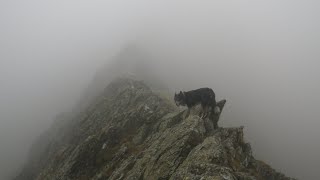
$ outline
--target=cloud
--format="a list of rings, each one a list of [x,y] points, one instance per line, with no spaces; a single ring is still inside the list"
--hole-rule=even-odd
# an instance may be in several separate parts
[[[226,126],[246,125],[247,139],[252,143],[256,156],[289,175],[304,179],[317,179],[317,165],[320,161],[317,154],[320,148],[317,142],[319,122],[318,107],[320,87],[318,81],[319,53],[318,48],[320,44],[319,34],[318,9],[319,3],[314,1],[202,1],[148,1],[144,0],[130,1],[102,1],[94,0],[44,1],[36,0],[24,1],[15,0],[0,2],[0,120],[0,163],[0,173],[6,176],[16,170],[26,157],[27,151],[35,137],[48,128],[54,116],[58,113],[70,109],[77,101],[90,83],[96,71],[106,64],[124,47],[129,43],[135,42],[150,58],[146,67],[168,85],[171,90],[187,90],[209,85],[215,90],[218,97],[229,99],[221,123]]]

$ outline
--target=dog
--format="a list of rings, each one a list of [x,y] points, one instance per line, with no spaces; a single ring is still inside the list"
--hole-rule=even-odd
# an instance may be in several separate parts
[[[202,118],[207,116],[208,114],[208,110],[210,107],[212,111],[213,110],[215,114],[217,114],[221,111],[220,110],[218,106],[216,106],[215,94],[214,91],[210,88],[202,88],[194,90],[185,92],[180,91],[177,95],[177,93],[175,93],[174,100],[176,105],[179,106],[186,106],[188,107],[188,111],[190,112],[190,108],[198,104],[201,104],[202,107],[204,112]]]

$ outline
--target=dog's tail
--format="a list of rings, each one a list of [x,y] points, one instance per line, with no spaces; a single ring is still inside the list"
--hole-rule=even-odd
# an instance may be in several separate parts
[[[212,113],[215,115],[219,115],[222,111],[226,102],[226,100],[224,99],[222,100],[220,100],[220,101],[216,103],[215,107],[212,109]]]
[[[220,107],[216,105],[213,109],[213,113],[216,115],[220,113],[221,112]]]
[[[221,110],[217,103],[215,99],[215,97],[213,97],[213,101],[211,106],[212,110],[211,109],[212,112],[211,113],[215,115],[218,115],[221,111]]]

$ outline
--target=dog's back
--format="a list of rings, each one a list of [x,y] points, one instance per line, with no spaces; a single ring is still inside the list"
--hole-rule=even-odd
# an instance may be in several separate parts
[[[215,94],[213,90],[209,88],[201,88],[199,89],[198,89],[186,92],[183,92],[184,96],[183,96],[185,104],[190,108],[198,104],[200,104],[204,107],[209,107],[207,106],[214,107],[216,103],[215,100]]]
[[[202,88],[194,90],[186,92],[185,93],[186,99],[186,103],[188,107],[191,107],[197,104],[203,104],[201,105],[205,107],[210,106],[214,106],[215,104],[215,95],[212,89],[208,88]]]

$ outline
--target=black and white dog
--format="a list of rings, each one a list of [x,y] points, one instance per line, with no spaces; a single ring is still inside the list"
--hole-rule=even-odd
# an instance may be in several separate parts
[[[220,112],[220,108],[217,106],[216,105],[215,95],[214,91],[210,88],[199,88],[201,89],[191,90],[193,91],[184,92],[180,91],[180,93],[176,94],[175,92],[174,100],[177,106],[187,106],[190,111],[190,108],[200,103],[203,109],[204,113],[203,117],[207,116],[209,108],[214,111],[215,114],[218,114]]]

